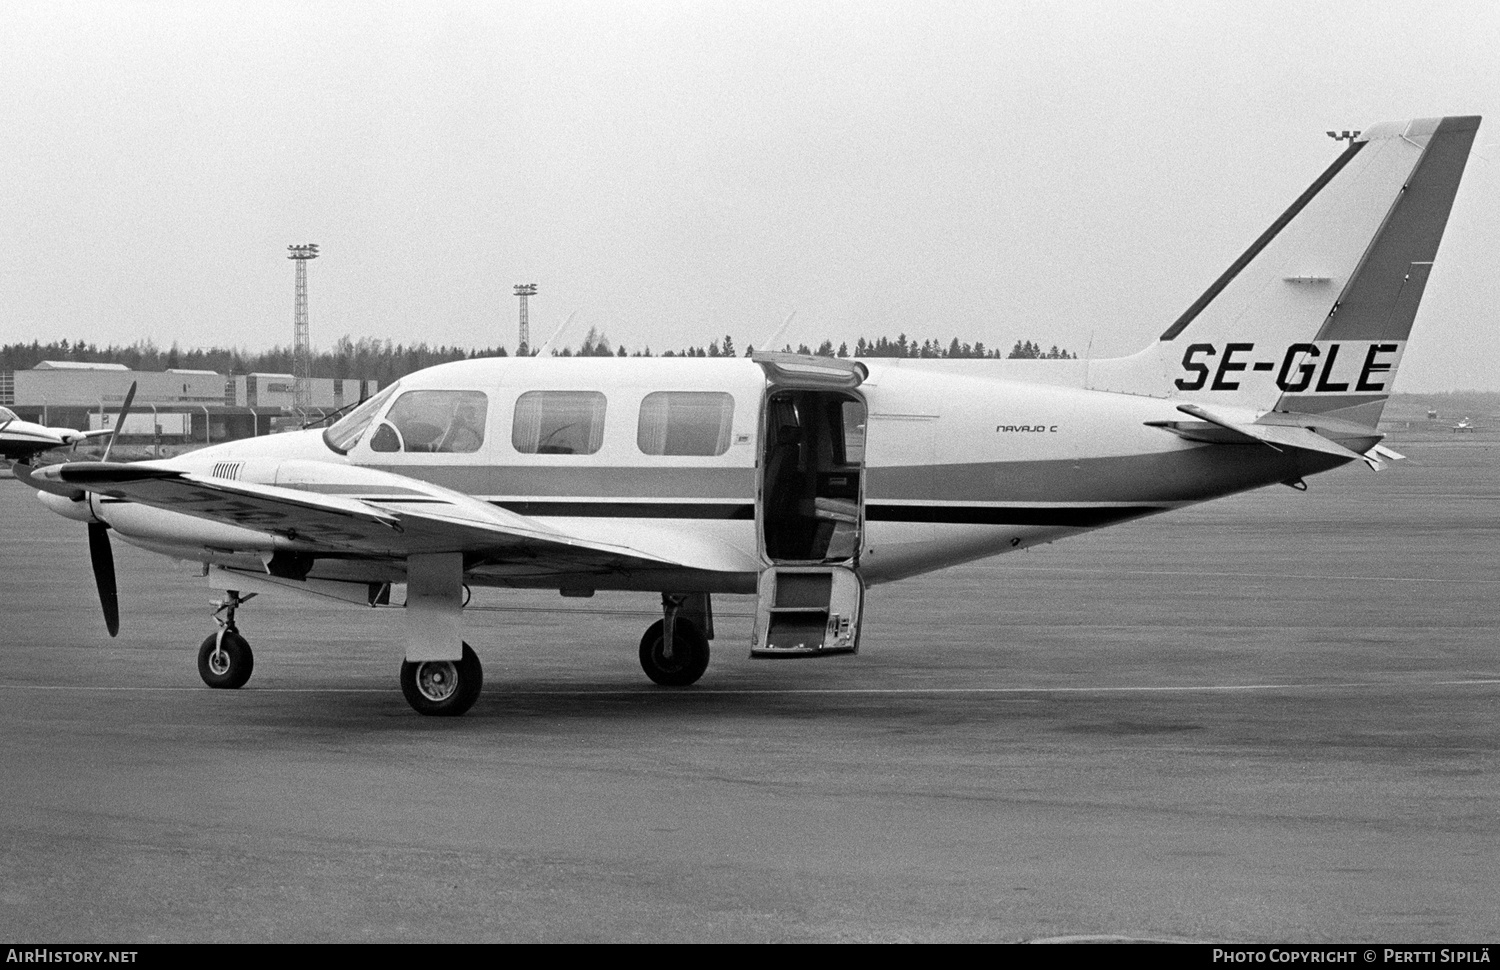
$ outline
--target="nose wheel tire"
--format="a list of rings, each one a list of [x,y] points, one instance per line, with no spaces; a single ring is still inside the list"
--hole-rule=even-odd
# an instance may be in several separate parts
[[[648,628],[640,643],[640,662],[648,677],[661,686],[682,687],[695,683],[707,669],[710,655],[708,642],[693,622],[679,618],[674,625],[674,643],[671,657],[667,657],[665,652],[664,621],[658,621]]]
[[[250,646],[243,638],[233,631],[224,631],[222,637],[218,634],[211,635],[201,644],[198,656],[198,670],[203,681],[210,687],[220,689],[235,689],[244,685],[250,678],[253,671],[254,658]]]
[[[400,680],[403,694],[411,707],[419,713],[429,716],[459,716],[466,712],[477,700],[482,686],[482,666],[477,656],[465,642],[462,652],[462,659],[455,661],[404,661],[401,667]]]

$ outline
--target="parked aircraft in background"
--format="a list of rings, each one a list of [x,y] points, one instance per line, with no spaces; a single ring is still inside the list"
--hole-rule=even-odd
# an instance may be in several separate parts
[[[1455,424],[1452,429],[1454,433],[1471,433],[1475,431],[1475,427],[1470,418],[1466,415]]]
[[[0,407],[0,458],[25,461],[39,453],[58,448],[72,447],[92,438],[113,434],[112,428],[94,431],[80,431],[68,428],[52,427],[21,420],[8,408]]]
[[[249,595],[297,590],[376,606],[405,584],[404,696],[422,714],[462,714],[480,694],[481,664],[462,634],[466,586],[543,588],[583,597],[602,589],[661,593],[663,612],[638,645],[645,673],[659,685],[688,686],[708,667],[715,592],[757,595],[752,656],[809,657],[857,650],[866,588],[1269,484],[1306,488],[1304,478],[1358,460],[1378,468],[1390,457],[1377,430],[1480,119],[1450,116],[1368,128],[1207,291],[1140,354],[1115,360],[846,360],[765,353],[738,359],[503,358],[445,364],[398,380],[326,429],[226,443],[168,460],[125,464],[82,462],[18,471],[56,512],[89,525],[96,573],[112,633],[115,586],[107,532],[153,552],[203,563],[210,587],[225,591],[217,631],[199,646],[199,672],[211,687],[242,686],[254,659],[234,620]]]

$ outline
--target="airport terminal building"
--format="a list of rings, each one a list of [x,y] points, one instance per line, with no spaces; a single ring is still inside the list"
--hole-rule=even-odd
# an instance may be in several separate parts
[[[53,426],[87,430],[110,426],[132,382],[138,386],[122,439],[150,440],[164,444],[211,443],[294,429],[320,419],[376,393],[379,385],[374,380],[314,378],[309,381],[309,407],[295,407],[295,378],[289,374],[226,375],[206,370],[132,371],[122,364],[45,361],[30,370],[0,371],[0,404],[13,410],[19,418]]]

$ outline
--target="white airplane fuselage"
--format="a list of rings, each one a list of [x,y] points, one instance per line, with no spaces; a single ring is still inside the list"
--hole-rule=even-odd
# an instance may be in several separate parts
[[[290,483],[284,462],[316,492],[366,499],[386,484],[363,469],[439,486],[553,525],[560,531],[628,544],[646,533],[740,550],[742,568],[606,576],[475,568],[465,576],[470,584],[581,589],[703,589],[716,592],[753,592],[759,569],[772,563],[764,536],[766,402],[777,390],[760,366],[748,359],[496,359],[445,365],[402,379],[397,394],[426,389],[483,393],[487,407],[484,441],[470,453],[374,452],[367,434],[344,455],[331,450],[318,430],[224,443],[156,464],[208,475],[229,471],[241,482]],[[1086,368],[1076,361],[870,361],[868,377],[855,389],[828,393],[863,409],[863,453],[860,470],[861,541],[855,557],[866,584],[879,584],[1046,542],[1121,521],[1321,471],[1343,463],[1334,457],[1280,452],[1252,442],[1233,447],[1189,441],[1147,423],[1182,419],[1171,401],[1006,378],[1007,371],[1067,379]],[[95,509],[120,538],[153,551],[225,566],[256,568],[255,555],[299,548],[295,538],[104,498]],[[734,400],[729,446],[711,457],[647,455],[637,445],[644,397],[659,392],[723,393]],[[593,454],[541,454],[518,451],[512,441],[517,398],[535,390],[599,393],[605,398],[602,438]],[[401,563],[319,558],[310,577],[400,581]],[[315,462],[331,466],[308,475]]]

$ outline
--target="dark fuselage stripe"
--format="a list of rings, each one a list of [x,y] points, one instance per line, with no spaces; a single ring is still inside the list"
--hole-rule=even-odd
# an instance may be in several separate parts
[[[1095,527],[1162,511],[1164,507],[1155,505],[1088,507],[1029,507],[892,505],[872,503],[865,508],[867,521],[962,524]],[[499,501],[493,504],[519,514],[531,516],[754,520],[754,506],[750,504],[602,502]]]
[[[754,507],[751,503],[739,504],[678,502],[593,502],[571,501],[499,501],[492,503],[509,511],[528,516],[565,516],[578,517],[754,520]]]
[[[934,506],[868,504],[865,510],[865,520],[920,523],[1085,527],[1096,527],[1163,511],[1163,506],[1059,507]]]

